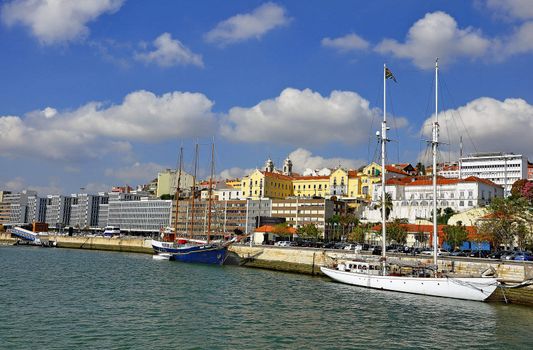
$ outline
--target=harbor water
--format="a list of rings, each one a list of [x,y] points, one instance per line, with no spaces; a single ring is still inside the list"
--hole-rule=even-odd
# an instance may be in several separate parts
[[[332,349],[366,349],[370,348],[393,349],[524,349],[533,347],[533,308],[495,303],[483,303],[413,295],[366,289],[335,283],[326,278],[231,266],[218,267],[152,260],[151,255],[67,249],[20,247],[0,247],[0,349]]]

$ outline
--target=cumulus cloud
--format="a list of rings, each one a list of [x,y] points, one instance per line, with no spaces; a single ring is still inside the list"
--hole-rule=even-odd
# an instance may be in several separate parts
[[[355,169],[366,163],[362,160],[357,160],[337,157],[331,158],[326,158],[312,154],[312,152],[303,148],[299,148],[289,154],[289,158],[293,161],[294,171],[302,173],[306,169],[311,169],[334,168],[341,166],[344,168]]]
[[[381,111],[376,108],[370,108],[369,102],[356,93],[347,91],[334,91],[328,96],[323,96],[308,89],[301,90],[286,87],[277,98],[265,100],[250,108],[235,107],[231,109],[222,122],[221,131],[222,135],[228,139],[242,142],[271,143],[278,143],[298,145],[317,145],[338,142],[349,144],[355,144],[367,142],[371,123],[374,118],[379,119]],[[400,128],[408,123],[404,118],[397,118],[396,123]]]
[[[359,36],[354,33],[332,39],[328,37],[324,38],[321,42],[322,46],[335,49],[344,52],[352,51],[365,50],[369,47],[369,43],[365,40]]]
[[[285,26],[291,21],[287,15],[284,8],[276,4],[268,2],[260,6],[250,13],[244,14],[239,14],[229,18],[217,24],[215,28],[208,32],[205,36],[206,41],[212,43],[217,44],[222,46],[247,40],[253,38],[259,39],[268,32],[278,27]]]
[[[241,178],[244,176],[248,175],[256,169],[254,168],[247,168],[234,167],[226,169],[225,169],[221,171],[218,177],[222,179],[230,179]]]
[[[519,27],[512,34],[505,38],[501,39],[497,39],[494,48],[494,57],[498,62],[510,56],[517,54],[525,53],[533,51],[533,20],[528,22],[524,23]]]
[[[9,179],[3,182],[4,183],[0,182],[0,188],[14,192],[20,192],[26,190],[36,191],[38,195],[43,196],[50,194],[56,194],[64,192],[62,187],[58,185],[55,181],[51,181],[48,185],[41,186],[33,185],[28,185],[26,179],[19,176],[12,179]]]
[[[469,27],[463,29],[459,28],[457,23],[454,18],[443,12],[439,12],[429,13],[419,20],[409,29],[404,44],[392,39],[385,39],[376,46],[375,50],[383,54],[392,54],[397,57],[402,58],[411,59],[416,66],[424,69],[433,68],[435,57],[439,57],[443,63],[450,63],[461,57],[474,59],[483,56],[488,50],[492,41],[483,36],[480,30]]]
[[[199,67],[203,67],[203,63],[202,56],[194,53],[186,47],[177,39],[172,39],[171,33],[163,33],[153,41],[153,45],[155,50],[136,54],[135,59],[149,63],[154,63],[162,67],[169,67],[177,65],[194,65]]]
[[[523,99],[509,98],[502,101],[487,97],[483,97],[472,101],[462,107],[441,112],[445,116],[452,116],[448,118],[439,118],[442,138],[450,135],[451,140],[446,140],[452,145],[459,145],[459,136],[463,135],[463,141],[468,152],[472,152],[476,150],[480,152],[513,152],[532,156],[533,142],[531,135],[533,128],[533,106],[529,104]],[[434,115],[425,122],[426,126],[433,122]],[[470,137],[476,148],[474,150],[470,142]],[[449,129],[449,133],[444,130]]]
[[[120,104],[107,106],[98,102],[90,102],[73,111],[57,112],[51,117],[46,117],[46,111],[29,112],[24,118],[17,116],[0,116],[0,155],[11,157],[30,155],[58,160],[78,160],[88,158],[99,158],[110,152],[121,152],[126,153],[131,151],[131,141],[155,142],[169,138],[203,136],[216,130],[216,122],[211,111],[213,103],[205,96],[199,93],[177,92],[168,93],[158,96],[150,92],[142,90],[128,94]]]
[[[530,0],[487,0],[486,4],[488,8],[494,10],[500,15],[504,15],[510,18],[514,18],[524,20],[533,19],[533,8],[532,4]]]
[[[125,0],[56,0],[52,1],[46,0],[15,0],[2,6],[1,17],[2,21],[8,26],[12,26],[19,24],[29,28],[31,32],[42,44],[47,45],[77,40],[87,37],[89,33],[88,23],[95,20],[104,13],[113,13],[119,10]]]
[[[109,168],[104,171],[106,176],[115,178],[124,182],[139,181],[150,181],[157,177],[158,172],[166,168],[165,166],[151,162],[147,163],[136,162],[129,166],[118,168]]]

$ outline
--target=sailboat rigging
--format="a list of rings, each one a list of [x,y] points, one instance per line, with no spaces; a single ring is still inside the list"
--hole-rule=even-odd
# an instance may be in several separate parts
[[[211,149],[212,154],[211,167],[211,174],[209,184],[209,204],[207,241],[202,241],[193,239],[196,186],[196,181],[198,157],[198,144],[195,148],[195,156],[193,182],[190,201],[191,205],[190,213],[191,213],[190,231],[188,237],[178,237],[177,225],[178,217],[179,193],[179,178],[178,181],[178,187],[176,191],[176,214],[174,227],[176,236],[172,242],[168,242],[152,240],[152,245],[155,254],[154,258],[185,262],[201,263],[222,265],[226,259],[228,251],[228,247],[234,242],[233,240],[216,242],[211,242],[211,217],[212,195],[212,188],[214,173],[214,142]],[[181,175],[182,163],[182,155],[180,151],[180,156],[179,175]]]
[[[376,289],[435,296],[479,301],[483,301],[491,295],[498,286],[498,281],[491,277],[475,277],[471,278],[446,276],[438,272],[437,257],[438,240],[437,229],[437,179],[436,162],[439,126],[438,121],[438,90],[435,88],[435,117],[432,131],[433,177],[433,266],[426,267],[416,264],[403,264],[388,262],[386,254],[386,217],[385,212],[386,188],[386,168],[385,164],[387,136],[386,109],[386,80],[393,76],[389,69],[384,65],[383,77],[384,81],[384,114],[381,131],[381,135],[377,134],[380,139],[382,150],[381,154],[382,174],[381,194],[382,206],[382,249],[381,266],[369,262],[349,261],[337,264],[332,267],[322,266],[321,270],[324,274],[337,281],[348,284]],[[435,83],[438,87],[438,58],[435,65]],[[411,274],[402,274],[401,267],[411,267]],[[391,269],[394,265],[400,268],[398,272]],[[429,278],[428,271],[434,276]]]

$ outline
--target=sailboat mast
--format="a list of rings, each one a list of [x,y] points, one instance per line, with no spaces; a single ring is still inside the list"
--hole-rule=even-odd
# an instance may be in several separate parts
[[[209,183],[209,189],[208,194],[209,198],[208,211],[208,219],[207,238],[207,243],[211,242],[210,241],[211,229],[211,222],[212,200],[213,188],[214,166],[214,142],[212,143],[211,152],[211,171]]]
[[[179,166],[177,184],[175,196],[176,203],[175,216],[174,228],[174,232],[177,238],[177,232],[178,220],[179,210],[178,212],[180,193],[180,184],[182,173],[183,153],[183,147],[180,147],[179,162]]]
[[[387,114],[386,109],[386,71],[387,69],[384,63],[383,76],[383,87],[384,91],[383,98],[383,118],[381,134],[381,165],[382,169],[381,173],[382,177],[381,195],[382,221],[382,257],[386,259],[386,190],[385,188],[386,170],[385,164],[386,156],[387,128],[386,115]]]
[[[439,126],[438,119],[438,57],[435,64],[435,117],[432,130],[432,145],[433,167],[433,175],[432,173],[433,181],[433,251],[434,255],[433,259],[434,265],[437,265],[437,254],[438,240],[437,213],[437,155]]]
[[[197,169],[198,165],[198,143],[196,143],[195,148],[195,155],[194,164],[193,177],[192,194],[191,215],[191,226],[190,224],[191,230],[189,236],[191,239],[193,238],[194,226],[195,204],[196,186]]]

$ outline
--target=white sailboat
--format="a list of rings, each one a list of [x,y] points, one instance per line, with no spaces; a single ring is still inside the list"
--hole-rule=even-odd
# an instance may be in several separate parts
[[[382,252],[381,265],[358,261],[347,261],[332,267],[320,267],[323,273],[336,281],[348,284],[377,289],[426,295],[479,301],[483,301],[491,295],[498,286],[498,281],[492,277],[453,277],[440,274],[437,270],[437,250],[438,246],[437,225],[437,179],[436,162],[437,148],[439,143],[438,102],[438,58],[435,67],[435,119],[432,132],[433,180],[433,266],[429,269],[423,268],[417,265],[411,267],[410,276],[391,271],[391,264],[387,263],[386,250],[386,212],[385,207],[386,193],[385,189],[386,171],[385,163],[387,136],[386,101],[386,79],[394,78],[390,70],[384,65],[383,79],[384,83],[384,114],[381,135],[377,133],[380,138],[382,149],[381,155],[382,165]],[[432,272],[433,277],[428,277],[428,271]]]

